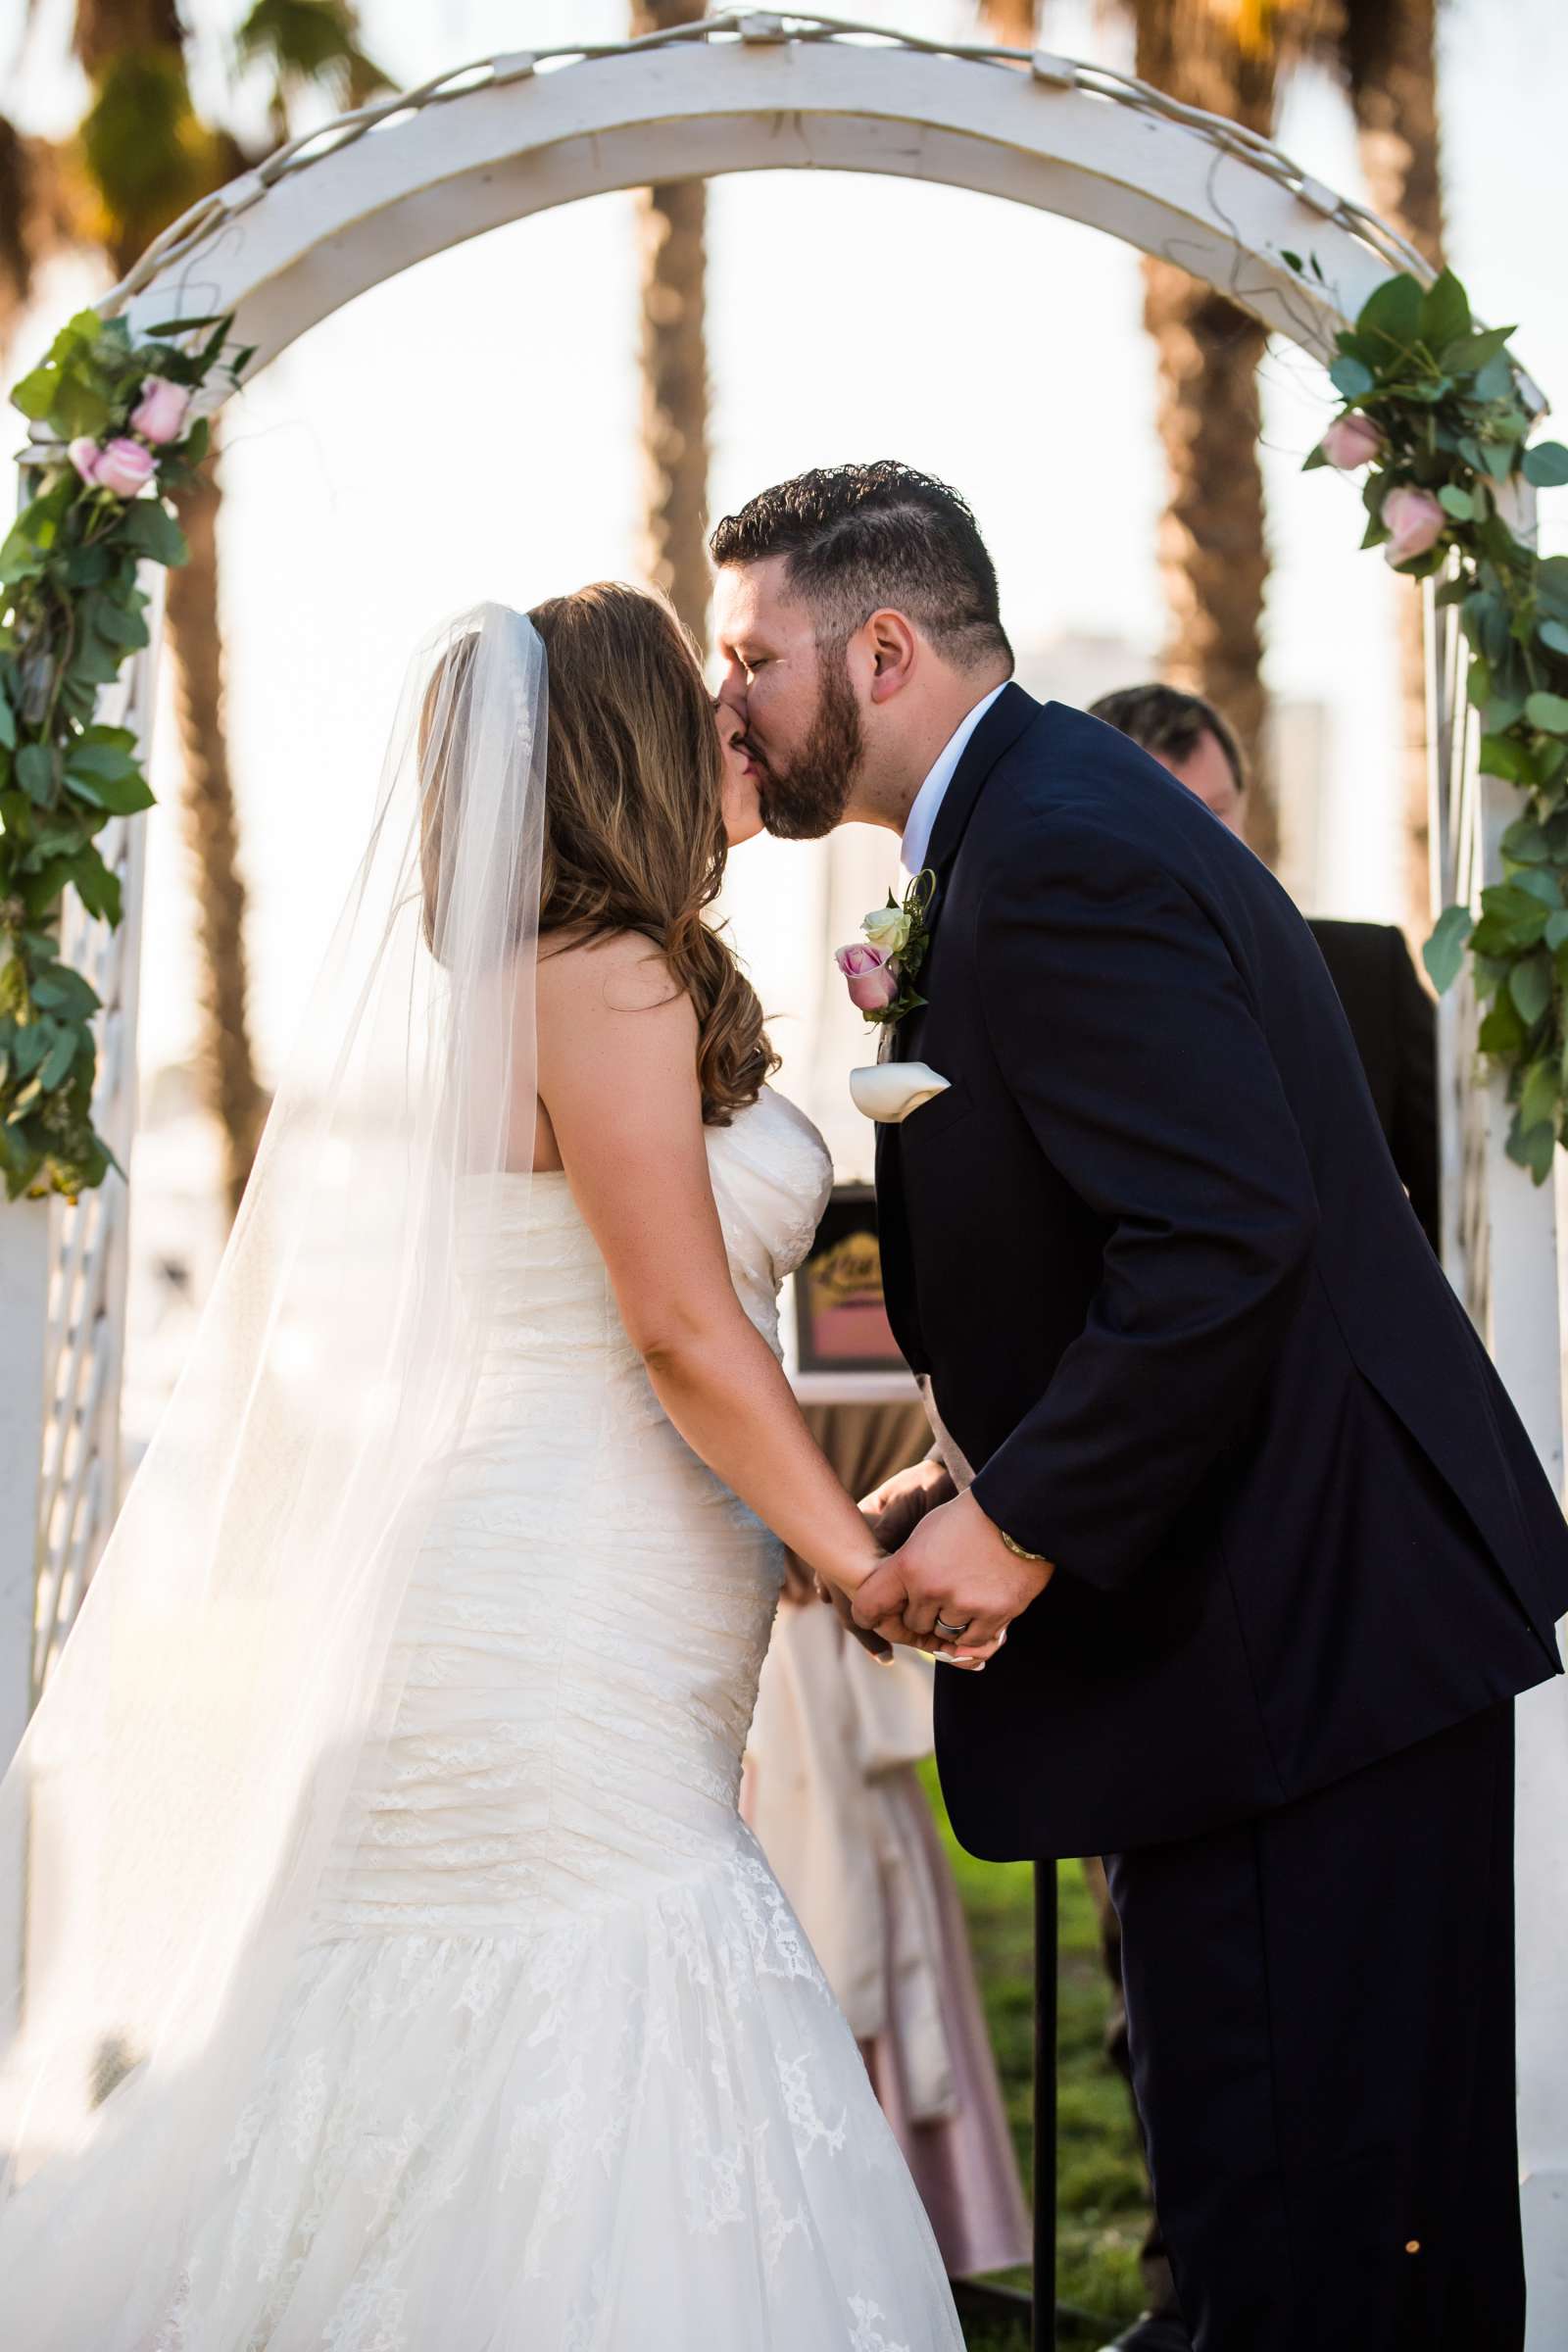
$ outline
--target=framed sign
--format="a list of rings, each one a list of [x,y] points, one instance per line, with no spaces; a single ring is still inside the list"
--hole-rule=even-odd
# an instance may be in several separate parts
[[[906,1365],[888,1321],[884,1305],[874,1192],[869,1185],[841,1185],[834,1190],[806,1261],[793,1278],[799,1365],[801,1373],[904,1371]]]

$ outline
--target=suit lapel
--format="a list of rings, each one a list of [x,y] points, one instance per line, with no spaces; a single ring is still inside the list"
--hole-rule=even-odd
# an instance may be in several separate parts
[[[927,917],[928,956],[942,912],[951,870],[984,787],[995,767],[1043,707],[1023,690],[1009,681],[981,721],[965,748],[936,815],[925,866],[935,875],[935,886]],[[878,1058],[918,1059],[913,1043],[924,1017],[918,1009],[898,1026],[887,1053]],[[924,995],[924,974],[919,985]]]
[[[964,750],[937,814],[925,864],[937,878],[928,917],[928,937],[934,940],[953,864],[987,778],[1042,708],[1027,692],[1009,682],[984,716]],[[919,1334],[915,1283],[903,1198],[900,1124],[879,1125],[875,1145],[875,1169],[884,1296],[900,1343],[916,1372],[928,1370]],[[918,1010],[880,1037],[878,1059],[917,1059],[916,1043],[924,1012]]]
[[[997,764],[1043,707],[1013,682],[1008,682],[980,722],[963,753],[937,812],[925,864],[937,876],[937,901],[932,911],[933,928],[948,874],[955,859],[983,788]]]

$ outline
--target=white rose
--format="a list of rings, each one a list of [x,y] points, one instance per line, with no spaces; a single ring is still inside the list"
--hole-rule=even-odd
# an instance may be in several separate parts
[[[902,952],[908,942],[911,926],[910,915],[901,907],[890,906],[875,910],[863,919],[862,929],[867,940],[886,955],[894,956]]]

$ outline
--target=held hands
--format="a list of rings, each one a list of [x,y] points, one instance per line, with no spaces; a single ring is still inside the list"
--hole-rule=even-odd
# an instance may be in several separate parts
[[[902,1547],[859,1585],[853,1598],[854,1622],[892,1641],[910,1642],[975,1672],[1005,1641],[1006,1625],[1044,1591],[1054,1571],[1051,1562],[1027,1560],[1012,1552],[969,1494],[931,1502],[915,1513]],[[944,1627],[962,1628],[960,1640],[948,1639],[936,1631],[939,1617]],[[888,1485],[899,1489],[917,1474],[907,1472]]]
[[[858,1506],[877,1546],[885,1554],[903,1544],[927,1510],[952,1497],[956,1489],[940,1462],[927,1459],[896,1474],[862,1498]],[[833,1608],[848,1633],[879,1662],[890,1662],[893,1652],[890,1641],[857,1622],[851,1593],[820,1575],[814,1584],[817,1596]],[[883,1564],[879,1558],[870,1571],[876,1575]]]

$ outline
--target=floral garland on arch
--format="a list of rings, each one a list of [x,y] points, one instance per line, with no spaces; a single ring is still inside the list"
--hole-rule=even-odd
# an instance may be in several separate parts
[[[226,346],[227,317],[167,323],[134,340],[125,320],[86,310],[65,325],[44,361],[14,389],[14,405],[54,443],[37,467],[39,486],[0,546],[0,1166],[8,1199],[56,1193],[71,1199],[102,1182],[114,1157],[93,1125],[96,992],[59,956],[59,910],[68,885],[90,914],[118,925],[122,893],[96,843],[111,817],[135,815],[153,803],[133,732],[96,720],[98,695],[148,641],[141,564],[182,564],[189,551],[165,500],[194,482],[208,447],[209,423],[192,416],[194,396],[217,369],[235,382],[252,355]]]
[[[1479,918],[1461,905],[1445,908],[1423,953],[1427,969],[1441,993],[1457,978],[1468,945],[1477,993],[1487,1007],[1479,1029],[1479,1048],[1504,1075],[1513,1114],[1507,1151],[1541,1184],[1550,1172],[1555,1142],[1568,1139],[1568,556],[1543,560],[1516,536],[1503,510],[1502,495],[1522,481],[1540,489],[1568,483],[1568,450],[1554,441],[1526,446],[1532,420],[1506,349],[1513,327],[1478,329],[1462,283],[1446,270],[1428,288],[1406,273],[1380,284],[1350,329],[1340,333],[1330,374],[1345,406],[1305,465],[1368,471],[1363,496],[1369,518],[1363,546],[1383,546],[1390,565],[1410,578],[1442,575],[1437,604],[1455,607],[1471,654],[1467,695],[1481,721],[1480,769],[1520,788],[1524,806],[1501,839],[1503,878],[1482,891]]]
[[[76,316],[12,397],[59,445],[41,466],[41,486],[0,547],[0,1168],[8,1197],[55,1192],[71,1198],[101,1182],[113,1157],[92,1124],[95,992],[59,957],[58,911],[68,885],[90,914],[118,923],[120,889],[94,843],[110,817],[138,813],[153,802],[132,733],[95,720],[96,699],[147,638],[140,563],[181,564],[187,551],[165,499],[193,480],[207,450],[208,424],[191,416],[193,397],[216,370],[236,382],[252,355],[227,346],[228,318],[168,322],[134,341],[124,318]],[[1468,950],[1485,1011],[1479,1046],[1504,1074],[1514,1113],[1508,1151],[1541,1183],[1568,1127],[1568,556],[1544,561],[1515,536],[1499,503],[1511,484],[1568,484],[1568,449],[1553,441],[1527,447],[1531,421],[1506,346],[1513,328],[1477,329],[1463,285],[1447,270],[1426,289],[1409,273],[1386,279],[1338,342],[1331,376],[1345,406],[1306,464],[1367,471],[1365,546],[1382,545],[1393,567],[1413,579],[1444,573],[1437,601],[1455,605],[1470,649],[1469,699],[1482,714],[1481,769],[1520,788],[1524,807],[1502,839],[1503,880],[1483,890],[1479,919],[1461,906],[1443,911],[1424,954],[1439,990],[1452,985]],[[1317,266],[1284,256],[1304,278]]]

